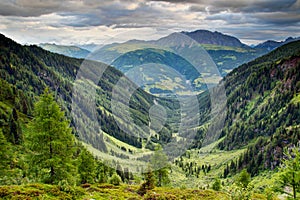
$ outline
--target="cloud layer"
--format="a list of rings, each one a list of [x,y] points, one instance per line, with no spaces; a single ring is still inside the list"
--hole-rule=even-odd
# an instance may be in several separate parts
[[[281,40],[288,36],[299,36],[300,14],[300,0],[250,0],[246,1],[240,0],[216,0],[212,1],[202,0],[138,0],[134,1],[130,0],[70,0],[62,1],[54,0],[50,1],[44,0],[2,0],[0,3],[0,32],[12,37],[20,42],[25,43],[53,42],[71,44],[92,42],[96,43],[103,42],[108,42],[111,40],[121,41],[134,38],[143,39],[154,39],[170,33],[174,31],[202,29],[215,30],[236,36],[246,43],[256,43],[266,39],[272,39]]]

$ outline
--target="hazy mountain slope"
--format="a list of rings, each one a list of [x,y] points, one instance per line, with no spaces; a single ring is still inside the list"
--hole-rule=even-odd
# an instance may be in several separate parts
[[[90,53],[90,51],[81,48],[76,46],[68,46],[45,43],[41,43],[43,44],[39,44],[39,46],[46,50],[51,51],[51,52],[60,54],[71,57],[78,58],[83,58],[87,57]]]
[[[159,94],[168,90],[170,94],[175,93],[177,91],[183,93],[182,90],[186,89],[187,85],[186,81],[190,81],[189,82],[194,91],[198,91],[198,92],[206,90],[207,88],[205,84],[196,82],[201,76],[199,72],[186,60],[180,56],[170,51],[162,50],[163,49],[146,48],[148,49],[138,50],[126,53],[115,60],[111,65],[122,71],[125,73],[135,68],[136,67],[143,66],[140,72],[143,76],[146,82],[147,79],[151,79],[150,83],[143,87],[145,90],[155,94]],[[163,69],[165,65],[171,68],[168,68]],[[147,67],[144,65],[149,65]],[[172,73],[173,69],[175,71]]]
[[[202,45],[203,47],[208,53],[212,58],[216,64],[220,72],[223,77],[227,75],[227,73],[228,73],[239,66],[252,60],[266,53],[266,52],[260,50],[256,50],[249,48],[232,48],[224,46],[204,45]]]
[[[88,44],[76,45],[81,48],[90,51],[88,52],[92,52],[98,49],[99,47],[100,49],[100,45],[94,44],[95,43],[90,43]]]

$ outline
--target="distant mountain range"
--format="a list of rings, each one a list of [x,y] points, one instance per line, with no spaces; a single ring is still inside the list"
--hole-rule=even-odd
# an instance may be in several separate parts
[[[195,48],[202,49],[201,51],[203,55],[193,55],[203,60],[202,56],[210,57],[213,61],[215,66],[201,66],[202,76],[206,74],[211,77],[216,73],[211,71],[212,68],[217,68],[222,78],[224,76],[233,69],[257,57],[266,53],[264,50],[252,48],[240,42],[237,38],[217,32],[212,32],[204,30],[199,30],[194,32],[189,32],[173,33],[157,40],[146,41],[138,40],[132,40],[122,43],[114,43],[103,46],[93,53],[93,55],[88,58],[110,64],[125,73],[131,68],[148,63],[160,63],[167,64],[172,68],[181,71],[190,71],[190,66],[186,65],[177,66],[178,60],[170,53],[165,52],[191,52],[195,50]],[[200,79],[194,79],[190,77],[185,77],[192,85],[196,91],[202,91],[202,84]],[[221,78],[215,78],[214,80],[210,79],[211,83],[217,83]],[[147,53],[149,53],[151,48],[151,60]],[[153,91],[150,86],[148,91]],[[174,80],[175,76],[170,78]],[[136,56],[132,55],[136,52]],[[142,58],[147,57],[146,60]]]
[[[75,45],[83,49],[85,49],[91,52],[95,51],[96,50],[102,46],[103,46],[103,45],[92,43],[87,43],[89,44],[85,44]]]
[[[125,73],[137,66],[151,63],[164,64],[169,66],[182,74],[187,81],[190,82],[194,90],[200,92],[204,90],[204,84],[201,78],[194,78],[199,76],[190,68],[193,68],[192,64],[184,61],[178,55],[174,55],[174,50],[187,52],[192,50],[196,46],[190,47],[191,40],[199,44],[198,48],[203,49],[210,56],[222,77],[237,67],[267,53],[274,49],[292,41],[299,40],[299,38],[294,38],[290,37],[285,40],[280,42],[269,40],[255,46],[251,47],[241,42],[238,38],[218,32],[213,32],[206,30],[197,30],[192,32],[186,32],[174,33],[156,40],[147,41],[141,40],[132,40],[122,43],[114,43],[102,46],[94,44],[81,45],[80,47],[72,46],[66,46],[51,44],[40,44],[41,47],[49,51],[77,58],[86,58],[89,54],[89,59],[99,61],[111,65]],[[148,92],[155,94],[160,93],[164,91],[168,93],[168,90],[157,86],[166,84],[166,80],[170,79],[174,81],[178,77],[174,74],[169,77],[156,77],[155,81],[143,88]],[[202,72],[211,78],[213,74],[207,66]],[[149,79],[147,73],[153,74],[155,71],[152,67],[151,72],[146,70],[142,73],[145,79]],[[184,82],[178,82],[177,88],[183,88]],[[211,83],[216,83],[221,79],[215,78]],[[174,90],[174,85],[166,85]]]
[[[300,40],[300,37],[289,37],[283,41],[268,40],[257,45],[251,45],[249,46],[243,43],[237,38],[233,36],[227,35],[216,31],[214,32],[207,30],[194,30],[196,31],[188,32],[182,31],[181,33],[186,35],[198,42],[199,44],[203,44],[221,46],[243,48],[248,49],[261,50],[266,53],[289,42]],[[48,43],[42,43],[38,45],[44,49],[52,52],[61,54],[72,57],[79,58],[84,58],[91,52],[98,50],[99,48],[103,48],[103,45],[93,43],[89,44],[79,45],[72,45],[72,46],[52,44]],[[172,39],[174,42],[173,34],[171,34],[156,41],[130,40],[124,43],[116,43],[108,44],[109,47],[125,44],[138,44],[142,43],[147,44],[155,43],[159,42],[160,43],[164,40],[170,44]],[[104,49],[108,46],[104,45]]]
[[[256,49],[262,49],[266,51],[270,51],[279,47],[290,42],[300,40],[300,37],[292,38],[294,37],[288,37],[286,40],[282,41],[278,42],[280,41],[268,40],[253,47]]]

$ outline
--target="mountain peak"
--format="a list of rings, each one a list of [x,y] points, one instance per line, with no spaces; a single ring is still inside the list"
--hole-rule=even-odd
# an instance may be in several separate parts
[[[210,44],[224,46],[239,47],[243,47],[247,46],[240,41],[240,40],[235,37],[218,32],[217,31],[213,32],[212,32],[208,30],[194,30],[196,31],[188,32],[181,32],[184,34],[190,37],[195,40],[199,43],[204,44]]]
[[[288,42],[297,40],[297,38],[289,37],[287,38],[286,38],[285,42]]]
[[[266,50],[270,51],[279,47],[283,45],[284,44],[294,41],[300,40],[300,37],[289,37],[287,38],[283,41],[268,40],[259,44],[256,46],[255,47],[255,48],[264,49],[268,49]]]

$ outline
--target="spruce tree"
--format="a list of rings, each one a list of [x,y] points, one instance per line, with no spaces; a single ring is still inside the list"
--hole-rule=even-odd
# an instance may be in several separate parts
[[[15,108],[13,108],[11,116],[9,122],[10,132],[11,142],[14,144],[21,144],[23,139],[22,138],[22,131],[18,120],[18,116],[17,112]]]
[[[29,158],[30,164],[30,170],[34,172],[33,176],[39,181],[41,181],[45,183],[56,184],[60,181],[65,180],[70,183],[74,182],[74,173],[76,169],[72,161],[74,145],[74,137],[71,132],[71,128],[69,127],[69,123],[65,118],[64,112],[61,111],[59,106],[55,101],[53,95],[47,88],[40,97],[34,108],[34,118],[30,124],[27,139],[28,148],[32,151]]]
[[[216,178],[212,186],[212,189],[216,191],[220,191],[221,189],[221,183],[220,179]]]
[[[80,182],[81,184],[88,183],[94,183],[95,173],[95,161],[93,156],[89,151],[84,148],[83,148],[79,156],[79,159],[78,172],[80,176]]]
[[[104,183],[108,182],[109,174],[109,169],[107,168],[110,168],[106,166],[102,161],[98,160],[97,162],[96,160],[96,168],[95,170],[96,182],[100,183]]]

